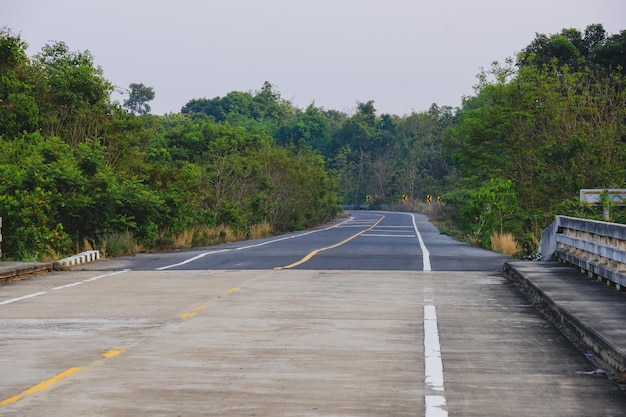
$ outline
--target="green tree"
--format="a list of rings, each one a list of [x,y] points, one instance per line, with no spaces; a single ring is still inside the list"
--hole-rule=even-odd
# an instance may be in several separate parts
[[[37,129],[40,122],[39,109],[36,102],[34,89],[35,71],[26,54],[27,44],[6,28],[0,28],[0,136],[6,140],[15,139],[25,131],[29,132]]]
[[[592,61],[602,68],[606,69],[610,72],[619,72],[623,75],[626,75],[626,30],[622,30],[620,33],[608,37],[606,41],[594,43],[591,52]]]
[[[276,136],[278,143],[282,144],[291,143],[298,145],[302,143],[309,145],[318,150],[325,156],[329,156],[331,151],[332,139],[330,122],[322,109],[318,108],[311,104],[306,108],[305,112],[299,111],[280,128]]]
[[[154,89],[141,83],[130,83],[128,91],[129,97],[124,101],[123,106],[133,113],[143,115],[150,113],[151,108],[148,102],[152,101],[155,97]]]
[[[590,60],[578,62],[576,67],[556,56],[545,62],[528,60],[515,68],[510,60],[504,67],[495,62],[490,71],[480,73],[476,96],[465,99],[457,121],[447,137],[447,144],[462,168],[465,178],[465,187],[480,189],[487,180],[511,181],[520,207],[526,215],[517,217],[517,231],[522,234],[539,230],[551,221],[554,214],[564,214],[564,203],[572,200],[581,188],[622,187],[626,176],[626,147],[624,123],[626,119],[626,80],[620,72],[609,73],[610,68],[599,66]],[[597,33],[594,40],[579,39],[581,44],[578,48],[596,49],[602,46],[602,32],[596,27],[585,34]],[[565,30],[562,35],[574,46],[578,38]],[[459,209],[460,217],[477,215]],[[461,221],[471,222],[469,218]]]
[[[96,138],[102,133],[102,127],[107,123],[110,97],[113,87],[103,76],[102,68],[94,66],[93,57],[89,51],[79,52],[72,52],[64,42],[57,42],[51,45],[45,45],[40,53],[35,56],[35,63],[40,69],[43,78],[37,83],[36,96],[42,119],[42,132],[45,137],[58,136],[73,146],[88,138]]]

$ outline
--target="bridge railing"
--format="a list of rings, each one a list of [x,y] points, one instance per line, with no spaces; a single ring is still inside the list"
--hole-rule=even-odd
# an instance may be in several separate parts
[[[586,273],[593,278],[606,280],[608,284],[614,285],[619,289],[626,287],[626,225],[561,216],[557,216],[554,224],[544,231],[542,238],[542,258],[555,258],[560,261],[580,268],[581,272]]]

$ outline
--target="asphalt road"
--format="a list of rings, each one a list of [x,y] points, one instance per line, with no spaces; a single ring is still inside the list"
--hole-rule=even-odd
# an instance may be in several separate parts
[[[137,257],[119,258],[89,266],[89,268],[147,270],[221,270],[271,269],[288,267],[295,269],[337,270],[474,271],[488,271],[501,270],[506,257],[496,253],[479,249],[441,234],[428,220],[426,216],[418,214],[363,211],[356,211],[349,217],[322,228],[259,240],[220,245],[208,248],[153,254],[143,254]],[[424,250],[430,265],[424,266]],[[303,260],[313,253],[310,259]]]
[[[314,231],[195,250],[143,255],[125,259],[98,261],[73,271],[59,272],[0,286],[0,415],[5,416],[444,416],[623,416],[626,409],[626,396],[610,380],[593,372],[595,367],[502,276],[503,256],[461,244],[441,234],[422,216],[403,213],[355,212],[352,217]]]

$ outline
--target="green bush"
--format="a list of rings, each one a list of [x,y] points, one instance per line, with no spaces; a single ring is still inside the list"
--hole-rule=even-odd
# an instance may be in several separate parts
[[[140,250],[140,246],[129,231],[121,233],[112,233],[104,235],[100,240],[100,249],[104,257],[110,257],[129,256],[136,255]]]

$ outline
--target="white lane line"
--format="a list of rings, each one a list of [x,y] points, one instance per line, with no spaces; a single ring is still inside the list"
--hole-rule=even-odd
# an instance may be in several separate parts
[[[52,288],[52,290],[58,290],[67,288],[75,286],[81,285],[85,282],[79,281],[81,282],[76,282],[69,284]]]
[[[420,233],[418,229],[416,224],[415,215],[411,213],[413,223],[413,227],[418,238],[421,250],[423,254],[423,271],[431,271],[430,256],[428,249],[427,249]]]
[[[425,381],[434,391],[444,391],[443,370],[443,364],[441,358],[441,350],[437,322],[436,309],[434,305],[424,305],[424,338],[425,360]]]
[[[431,395],[426,395],[425,398],[425,417],[447,417],[448,415],[447,411],[442,408],[442,407],[446,406],[446,401],[445,397],[441,396]]]
[[[124,273],[131,271],[130,269],[123,269],[123,270],[110,273],[97,276],[87,279],[83,280],[83,282],[90,282],[98,280],[102,278],[118,275]]]
[[[211,254],[225,252],[233,250],[231,249],[224,249],[222,250],[212,251],[201,253],[201,254],[183,261],[175,264],[170,265],[157,268],[155,269],[158,270],[163,270],[183,265],[194,261],[203,257]]]
[[[390,225],[386,225],[384,226],[380,226],[376,228],[379,229],[399,229],[397,228],[404,229],[413,229],[413,227],[412,226],[408,226],[396,225],[398,226]]]
[[[52,288],[51,290],[59,290],[81,285],[85,283],[91,282],[101,278],[108,277],[124,273],[130,271],[130,269],[124,269],[124,270],[113,272],[114,273],[105,274],[94,277],[80,281]],[[0,303],[0,305],[4,305],[43,295],[48,293],[48,291],[43,291],[12,299],[6,300]]]
[[[371,237],[387,237],[406,238],[414,238],[417,236],[414,234],[391,234],[371,233],[365,233],[367,234],[363,234],[360,236]]]
[[[262,246],[274,243],[281,241],[297,238],[311,234],[317,232],[317,229],[316,231],[312,231],[296,235],[290,236],[285,237],[273,240],[251,245],[236,248],[233,250],[243,250]]]
[[[68,284],[65,285],[52,288],[52,290],[58,290],[67,288],[95,281],[99,279],[116,275],[131,271],[129,270],[131,269],[125,269],[123,270],[114,272],[106,274],[100,275],[80,281],[74,283]]]
[[[4,305],[16,302],[35,297],[42,295],[47,293],[47,291],[42,291],[44,292],[39,292],[20,297],[3,301],[4,302],[0,302],[0,305]]]
[[[424,350],[425,366],[424,370],[425,376],[425,382],[432,390],[442,392],[444,391],[444,385],[443,366],[437,321],[436,306],[428,304],[424,306]],[[425,395],[426,417],[447,417],[448,413],[442,407],[446,405],[446,398],[442,395]]]
[[[439,335],[436,308],[435,304],[425,304],[434,302],[434,298],[432,292],[432,285],[429,279],[424,288],[424,382],[431,390],[442,393],[444,392],[444,384],[443,365]],[[445,396],[438,394],[436,395],[428,394],[424,396],[425,406],[425,417],[448,417],[448,413],[445,409],[447,402]],[[414,229],[418,239],[423,256],[423,271],[431,271],[430,254],[417,227],[415,215],[411,214]]]
[[[201,254],[178,263],[157,268],[155,270],[163,270],[177,267],[194,261],[204,257],[208,255],[217,253],[226,252],[234,250],[243,250],[262,246],[286,240],[291,239],[297,238],[305,236],[322,231],[326,231],[335,228],[341,227],[345,224],[353,220],[353,217],[351,217],[346,220],[335,225],[322,229],[314,230],[306,232],[296,235],[284,237],[260,243],[240,247],[236,248],[219,250],[206,252]]]

